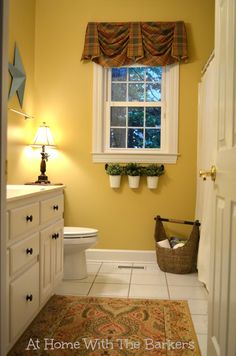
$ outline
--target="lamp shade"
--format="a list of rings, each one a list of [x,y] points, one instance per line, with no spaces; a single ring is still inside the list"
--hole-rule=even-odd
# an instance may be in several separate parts
[[[32,146],[46,146],[55,147],[55,145],[53,137],[50,129],[49,126],[47,126],[45,122],[38,128],[38,129],[34,138]]]

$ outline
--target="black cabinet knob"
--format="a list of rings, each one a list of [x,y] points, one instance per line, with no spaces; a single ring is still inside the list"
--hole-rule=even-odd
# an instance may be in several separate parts
[[[33,295],[31,294],[27,294],[26,297],[26,301],[32,301],[33,299]]]
[[[59,238],[59,233],[56,233],[52,234],[52,239],[56,239]]]
[[[54,205],[53,208],[53,210],[58,210],[59,208],[59,206],[58,205]]]
[[[27,248],[26,250],[26,254],[28,254],[32,255],[33,253],[33,248]]]
[[[27,215],[26,218],[27,223],[28,221],[32,222],[33,220],[33,216],[31,215]]]

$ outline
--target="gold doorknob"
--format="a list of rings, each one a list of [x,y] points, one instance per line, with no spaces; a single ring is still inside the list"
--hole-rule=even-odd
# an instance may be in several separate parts
[[[204,182],[207,178],[207,177],[211,177],[212,181],[215,181],[216,177],[216,168],[213,164],[211,167],[211,170],[207,171],[208,170],[200,170],[199,172],[199,176],[203,178]]]

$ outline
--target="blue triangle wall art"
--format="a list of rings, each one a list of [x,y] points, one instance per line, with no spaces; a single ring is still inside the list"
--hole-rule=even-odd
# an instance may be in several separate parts
[[[12,65],[10,62],[8,68],[11,75],[12,79],[9,92],[9,97],[8,95],[9,100],[16,92],[21,107],[22,109],[23,103],[24,95],[26,79],[26,75],[18,47],[15,44],[14,56],[14,60]]]

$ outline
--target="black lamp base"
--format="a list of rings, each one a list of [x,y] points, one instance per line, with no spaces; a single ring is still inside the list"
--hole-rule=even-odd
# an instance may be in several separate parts
[[[34,182],[36,183],[39,184],[48,184],[52,183],[48,180],[48,176],[44,175],[40,175],[39,177],[38,175],[38,180]]]
[[[40,171],[41,174],[38,176],[38,180],[34,183],[39,184],[48,184],[52,183],[48,180],[48,176],[44,173],[46,173],[46,162],[48,159],[49,154],[45,152],[45,145],[43,145],[42,148],[41,156]]]

